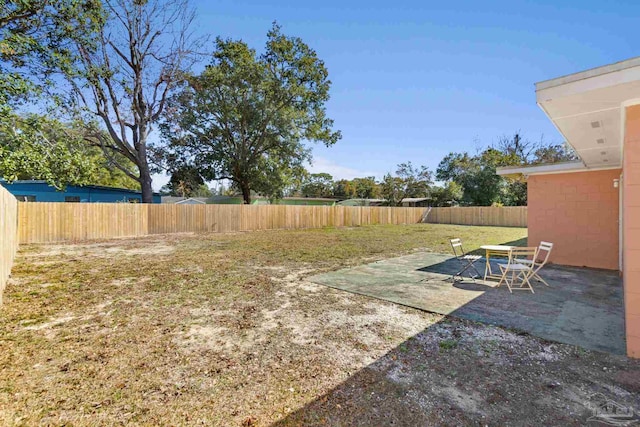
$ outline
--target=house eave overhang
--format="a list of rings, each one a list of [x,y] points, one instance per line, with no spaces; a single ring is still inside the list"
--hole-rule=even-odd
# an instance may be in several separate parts
[[[497,168],[496,173],[501,176],[513,178],[519,178],[524,177],[525,179],[532,175],[560,174],[567,173],[573,173],[594,171],[619,169],[619,166],[593,167],[589,167],[581,162],[567,162],[563,163],[550,164],[521,167],[503,167]]]
[[[624,114],[625,106],[640,102],[640,57],[536,83],[536,95],[538,104],[570,145],[574,148],[587,168],[613,168],[620,167],[622,163],[622,142],[624,134]]]
[[[543,81],[536,83],[536,91],[540,91],[546,89],[570,84],[593,78],[604,76],[608,74],[616,73],[627,70],[631,70],[636,67],[640,66],[640,56],[611,64],[598,67],[575,73]],[[611,76],[614,78],[619,80],[621,76]],[[590,82],[584,82],[589,86]]]

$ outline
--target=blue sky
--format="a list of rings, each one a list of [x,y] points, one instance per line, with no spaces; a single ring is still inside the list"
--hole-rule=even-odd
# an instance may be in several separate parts
[[[331,99],[326,107],[344,138],[331,148],[314,145],[315,164],[310,170],[330,172],[337,178],[370,175],[380,177],[405,161],[426,165],[434,171],[442,157],[452,151],[471,151],[494,142],[497,137],[520,130],[526,138],[538,140],[542,134],[547,142],[561,142],[562,138],[535,103],[534,83],[543,80],[626,59],[640,54],[631,44],[637,44],[637,28],[640,6],[639,2],[551,1],[466,1],[433,2],[427,1],[342,1],[326,0],[321,2],[285,1],[229,0],[215,2],[200,0],[194,2],[197,12],[196,32],[242,39],[261,50],[272,21],[279,21],[285,34],[298,36],[315,49],[328,68],[332,82]]]

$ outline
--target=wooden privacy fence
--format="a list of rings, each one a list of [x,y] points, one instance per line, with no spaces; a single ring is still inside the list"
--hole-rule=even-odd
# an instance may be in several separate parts
[[[352,226],[382,224],[407,224],[421,222],[426,208],[382,207],[306,206],[284,205],[161,205],[76,203],[26,203],[19,203],[19,243],[40,243],[143,236],[147,235],[182,232],[223,232],[277,229],[292,229]]]
[[[164,205],[77,203],[26,203],[19,203],[19,243],[40,243],[130,237],[181,232],[224,232],[278,229],[294,229],[389,224],[409,224],[422,222],[471,225],[526,226],[526,208],[431,208],[322,206],[269,205]]]
[[[264,205],[157,205],[149,207],[149,234],[158,234],[178,232],[207,231],[214,232],[247,231],[277,229],[295,229],[387,224],[407,224],[420,222],[425,212],[425,208],[358,207],[328,206]]]
[[[431,208],[426,218],[426,223],[453,224],[467,225],[490,226],[527,227],[527,206],[520,207],[463,207],[441,208]]]
[[[96,239],[143,236],[148,234],[148,209],[150,205],[142,204],[114,203],[88,203],[20,202],[18,212],[18,238],[20,243],[41,243],[65,241],[78,241]]]
[[[7,190],[0,186],[0,304],[2,304],[2,297],[5,286],[10,274],[11,269],[18,245],[17,231],[18,227],[17,215],[18,209],[18,203],[14,196],[10,194]]]

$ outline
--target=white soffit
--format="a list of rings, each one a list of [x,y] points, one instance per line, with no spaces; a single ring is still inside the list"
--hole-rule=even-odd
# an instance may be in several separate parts
[[[613,64],[542,82],[536,84],[537,103],[541,107],[570,144],[578,153],[586,166],[590,168],[621,167],[622,161],[623,103],[640,98],[640,57]]]
[[[603,170],[618,169],[618,167],[586,167],[582,161],[575,162],[569,162],[545,164],[530,166],[522,166],[498,167],[496,170],[497,175],[518,179],[522,177],[527,178],[531,175],[543,175],[582,172],[598,171]]]
[[[498,167],[496,172],[498,175],[514,177],[520,175],[546,174],[549,173],[559,173],[581,171],[588,170],[582,162],[566,162],[562,163],[559,163],[529,166]]]

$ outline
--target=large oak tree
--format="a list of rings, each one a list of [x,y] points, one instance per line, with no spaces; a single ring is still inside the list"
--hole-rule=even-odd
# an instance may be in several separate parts
[[[184,89],[171,101],[162,131],[168,143],[167,158],[169,162],[193,164],[206,180],[229,179],[241,190],[245,204],[251,202],[251,190],[261,193],[276,194],[285,186],[293,172],[302,169],[302,164],[311,158],[310,151],[305,145],[306,141],[321,142],[329,146],[339,140],[341,132],[332,130],[333,121],[326,116],[325,104],[329,98],[330,83],[326,67],[313,50],[299,38],[283,35],[275,23],[268,35],[264,52],[259,54],[242,41],[217,39],[211,63],[200,75],[190,77]]]

